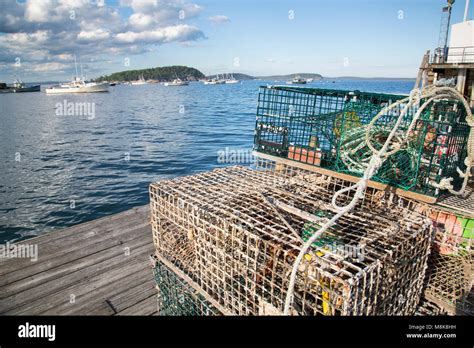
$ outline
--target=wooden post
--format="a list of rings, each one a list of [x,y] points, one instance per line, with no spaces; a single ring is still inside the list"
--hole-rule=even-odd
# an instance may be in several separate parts
[[[429,65],[430,50],[427,50],[425,54],[422,59],[416,81],[414,87],[414,88],[418,88],[420,85],[420,83],[422,83],[422,87],[424,86],[426,77],[426,72]]]

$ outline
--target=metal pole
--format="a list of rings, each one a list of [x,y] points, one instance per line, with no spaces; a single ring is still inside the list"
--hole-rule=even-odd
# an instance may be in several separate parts
[[[75,72],[75,77],[74,79],[75,81],[78,76],[77,63],[76,59],[76,55],[74,53]]]
[[[464,13],[464,17],[463,21],[465,22],[467,21],[467,17],[468,13],[470,0],[466,0],[465,10]]]
[[[452,6],[450,4],[449,9],[447,23],[447,27],[445,40],[444,45],[443,54],[446,60],[447,51],[446,53],[446,50],[448,46],[448,42],[450,23],[452,10]],[[466,0],[468,1],[470,0]]]

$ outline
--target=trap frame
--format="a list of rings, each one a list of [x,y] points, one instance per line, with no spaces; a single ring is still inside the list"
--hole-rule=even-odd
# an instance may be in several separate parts
[[[429,205],[407,200],[399,200],[408,208],[419,212],[432,221],[432,248],[428,261],[428,266],[426,274],[423,295],[424,301],[431,304],[426,306],[440,309],[436,313],[444,315],[474,315],[474,199],[471,188],[468,197],[462,197],[450,196],[442,198],[437,204]]]
[[[254,143],[254,151],[292,160],[356,176],[361,176],[372,154],[366,142],[365,136],[368,131],[368,125],[377,114],[386,106],[407,96],[350,91],[278,86],[261,86],[259,92]],[[458,189],[462,182],[455,169],[465,170],[464,160],[467,155],[466,145],[470,130],[465,120],[465,111],[458,102],[445,100],[432,105],[423,111],[414,128],[408,135],[408,140],[405,146],[388,158],[372,179],[396,187],[430,196],[438,197],[442,192],[432,184],[439,184],[443,177],[454,177],[454,189]],[[388,134],[393,127],[404,105],[401,104],[375,122],[369,137],[377,150],[381,148]],[[407,130],[417,109],[410,108],[397,132],[395,140],[400,140],[407,136]]]
[[[288,278],[298,251],[305,239],[336,212],[330,203],[333,193],[348,184],[343,180],[334,178],[265,160],[258,160],[256,170],[240,167],[230,167],[196,175],[150,184],[151,217],[156,252],[188,275],[213,300],[233,314],[248,315],[281,314],[288,285]],[[420,297],[429,249],[430,239],[429,222],[418,213],[399,207],[388,209],[375,203],[380,201],[375,195],[368,194],[354,211],[343,217],[314,243],[302,262],[298,271],[292,313],[303,315],[368,315],[413,314]],[[164,227],[170,223],[176,227],[176,232],[170,235]],[[338,205],[351,197],[348,192],[338,198]]]
[[[429,301],[424,298],[422,298],[419,304],[415,313],[415,316],[434,316],[447,315],[448,313],[442,308],[438,306],[434,303]]]
[[[474,295],[472,290],[473,280],[472,274],[473,270],[472,254],[456,255],[445,255],[435,252],[429,259],[429,265],[425,283],[424,297],[444,310],[447,314],[454,315],[474,315]]]
[[[221,315],[221,312],[216,308],[191,286],[163,262],[159,258],[152,258],[153,266],[153,271],[158,292],[158,298],[157,296],[159,315],[164,316],[206,316]]]

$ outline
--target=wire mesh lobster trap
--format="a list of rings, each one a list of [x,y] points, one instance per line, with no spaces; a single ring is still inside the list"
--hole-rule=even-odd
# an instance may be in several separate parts
[[[240,167],[230,167],[150,185],[151,218],[156,252],[189,276],[210,299],[233,315],[249,315],[282,314],[290,273],[298,252],[305,240],[337,212],[331,205],[332,194],[348,184],[342,180],[259,159],[256,170]],[[330,228],[314,243],[300,265],[297,275],[292,313],[302,315],[366,315],[413,314],[420,298],[430,245],[430,233],[427,220],[417,213],[404,208],[387,208],[375,203],[376,195],[366,195],[360,205]],[[338,197],[337,202],[341,204],[350,197],[349,192]],[[170,234],[169,222],[175,227]]]
[[[469,315],[474,315],[474,293],[473,289],[474,281],[474,198],[471,191],[469,197],[463,198],[453,196],[441,199],[437,204],[431,205],[420,203],[380,191],[372,190],[379,199],[379,203],[389,206],[402,206],[412,211],[416,211],[430,219],[432,223],[432,239],[431,252],[428,259],[428,265],[425,278],[422,303],[416,313],[422,315]]]
[[[154,262],[153,271],[158,292],[158,314],[164,316],[199,316],[222,315],[217,309],[183,279],[155,257]]]
[[[448,314],[445,310],[434,303],[424,298],[422,298],[420,302],[414,315],[417,316],[438,316],[443,315],[443,316]]]
[[[426,288],[424,292],[425,298],[434,303],[435,303],[449,314],[454,315],[466,314],[467,315],[474,315],[474,295],[472,291],[472,269],[473,265],[472,260],[472,255],[468,254],[460,255],[443,255],[435,252],[430,258],[426,281]]]
[[[257,111],[254,145],[256,151],[356,176],[362,175],[372,155],[372,151],[368,143],[376,150],[380,150],[404,107],[403,103],[380,117],[376,122],[370,124],[374,117],[385,107],[406,97],[399,95],[381,94],[352,91],[332,90],[276,86],[260,87]],[[467,139],[471,129],[465,121],[465,111],[458,102],[443,100],[432,104],[423,111],[412,130],[407,132],[417,108],[410,108],[399,127],[394,139],[400,143],[402,139],[407,139],[403,146],[386,159],[373,178],[373,180],[404,189],[435,197],[441,193],[433,184],[439,184],[442,178],[454,177],[454,188],[458,189],[461,183],[456,169],[465,170],[464,160],[467,155]]]
[[[423,296],[443,310],[446,314],[455,315],[474,315],[474,214],[472,192],[468,199],[452,197],[442,200],[439,205],[425,207],[425,212],[422,212],[433,221],[433,230],[434,234],[432,252],[429,258]]]

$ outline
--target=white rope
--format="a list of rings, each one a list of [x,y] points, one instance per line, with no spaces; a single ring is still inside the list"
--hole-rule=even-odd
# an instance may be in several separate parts
[[[466,188],[471,169],[474,164],[474,121],[471,110],[468,103],[458,91],[451,87],[439,87],[435,85],[424,88],[421,90],[417,88],[413,89],[408,97],[391,104],[382,109],[368,125],[365,140],[367,145],[373,154],[367,166],[361,179],[355,184],[349,187],[341,189],[335,193],[332,199],[333,206],[337,209],[338,213],[334,216],[307,240],[300,251],[293,266],[287,291],[284,308],[284,315],[288,315],[293,301],[296,276],[301,262],[304,256],[313,243],[317,239],[342,216],[352,210],[360,199],[364,196],[364,193],[370,179],[378,170],[386,158],[398,152],[406,141],[422,112],[430,103],[446,99],[460,100],[465,108],[467,113],[466,120],[471,129],[468,141],[468,153],[465,163],[467,168],[464,174],[458,169],[460,176],[464,178],[464,183],[460,191],[456,192],[452,190],[451,182],[453,178],[443,178],[440,183],[453,194],[462,194]],[[370,135],[371,129],[377,120],[388,112],[406,102],[394,126],[381,149],[379,150],[375,149],[371,142]],[[405,134],[405,139],[396,145],[390,144],[410,107],[418,106],[422,98],[426,100],[420,108],[416,112]],[[342,194],[352,190],[356,191],[350,202],[344,206],[337,205],[337,198]],[[387,151],[390,145],[391,150]]]

